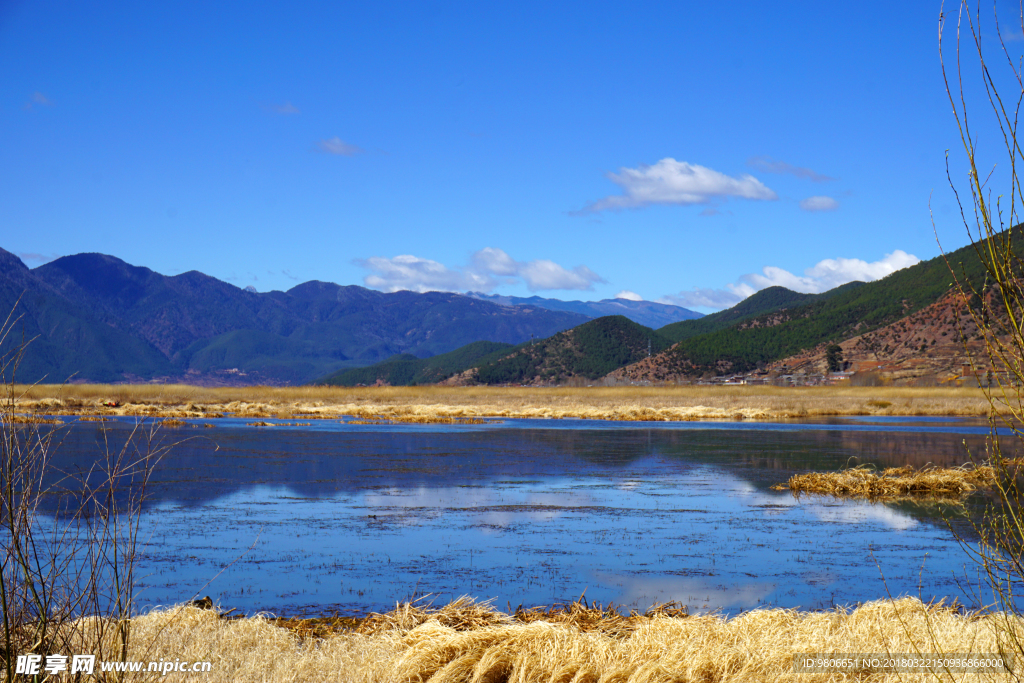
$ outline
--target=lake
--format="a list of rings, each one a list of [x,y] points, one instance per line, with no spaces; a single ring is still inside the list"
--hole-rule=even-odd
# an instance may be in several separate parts
[[[795,473],[869,463],[881,466],[962,464],[969,448],[983,456],[987,427],[975,421],[940,418],[838,418],[809,423],[619,423],[579,420],[508,420],[469,425],[355,424],[323,419],[308,426],[252,427],[240,418],[210,420],[211,428],[162,428],[158,439],[173,446],[157,468],[142,520],[137,602],[141,608],[178,603],[209,593],[222,608],[287,614],[361,614],[429,594],[438,605],[465,594],[505,609],[572,601],[585,592],[587,600],[643,609],[655,603],[677,601],[697,611],[720,609],[731,613],[766,606],[825,608],[905,594],[970,600],[957,585],[971,566],[943,518],[957,511],[950,505],[848,501],[769,490]],[[105,446],[124,442],[134,421],[76,422],[64,427],[55,463],[66,470],[86,467]]]

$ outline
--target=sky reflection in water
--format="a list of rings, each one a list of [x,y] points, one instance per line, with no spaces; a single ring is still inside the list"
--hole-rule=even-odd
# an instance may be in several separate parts
[[[890,505],[793,496],[768,489],[798,471],[835,469],[860,462],[888,465],[960,464],[968,458],[964,443],[982,453],[985,426],[944,419],[939,426],[934,421],[873,425],[854,420],[808,425],[759,425],[750,423],[622,424],[580,421],[512,421],[484,426],[350,425],[324,421],[309,427],[251,428],[238,421],[216,421],[213,430],[165,430],[165,441],[200,435],[176,446],[160,466],[143,523],[140,605],[171,604],[209,593],[225,608],[279,613],[383,610],[398,601],[431,593],[439,604],[464,594],[514,607],[569,601],[586,591],[588,600],[644,608],[656,602],[679,601],[696,610],[743,610],[765,605],[812,608],[877,599],[890,593],[963,598],[955,582],[967,561],[934,506]],[[100,439],[97,424],[79,423],[68,430],[60,455],[66,465],[84,466]],[[124,436],[129,425],[112,424],[110,434]]]

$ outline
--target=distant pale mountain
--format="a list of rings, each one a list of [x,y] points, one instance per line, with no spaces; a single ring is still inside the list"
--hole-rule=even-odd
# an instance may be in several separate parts
[[[468,296],[504,305],[518,306],[523,305],[559,311],[580,313],[591,318],[597,318],[612,315],[621,315],[646,327],[659,328],[672,323],[701,318],[702,314],[682,307],[647,301],[637,301],[625,299],[607,299],[594,302],[574,301],[564,301],[533,296],[527,298],[468,292]]]
[[[307,382],[341,369],[369,365],[401,353],[428,358],[480,340],[510,344],[547,336],[589,320],[583,314],[526,306],[506,306],[458,294],[398,292],[388,294],[359,287],[312,281],[283,292],[253,293],[195,271],[169,277],[103,254],[82,254],[64,257],[30,270],[16,256],[0,249],[0,313],[14,311],[17,322],[0,349],[7,352],[24,341],[30,341],[16,377],[20,381],[182,381],[207,384],[294,384]]]

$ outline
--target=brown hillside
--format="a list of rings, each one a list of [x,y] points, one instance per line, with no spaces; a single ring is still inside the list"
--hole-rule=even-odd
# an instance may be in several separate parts
[[[984,356],[984,341],[979,334],[977,326],[955,292],[951,291],[934,304],[882,328],[840,342],[844,358],[849,364],[848,369],[858,373],[876,372],[882,377],[900,382],[947,381],[971,372],[963,342],[965,337],[977,364]],[[791,372],[824,373],[827,369],[824,344],[816,348],[773,363],[771,369]],[[988,369],[987,364],[981,368],[982,373]]]
[[[977,363],[984,355],[984,343],[973,320],[954,292],[950,291],[935,303],[894,323],[840,342],[849,369],[857,373],[874,373],[881,378],[901,383],[944,382],[972,373],[962,339],[960,326]],[[693,374],[686,374],[687,368],[679,369],[678,359],[670,357],[670,350],[614,371],[605,379],[609,382],[687,383],[696,379]],[[769,364],[766,369],[776,374],[786,373],[826,374],[826,343],[798,354]],[[720,374],[729,373],[730,367],[720,367]],[[980,369],[983,374],[988,369],[986,365]]]

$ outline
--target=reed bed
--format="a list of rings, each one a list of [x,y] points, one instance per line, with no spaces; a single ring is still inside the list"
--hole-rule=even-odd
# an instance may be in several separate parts
[[[5,417],[7,421],[14,424],[42,424],[59,425],[64,423],[60,419],[54,418],[50,418],[34,415],[10,415]]]
[[[346,424],[391,424],[402,423],[425,424],[437,423],[444,424],[485,424],[495,421],[473,417],[461,417],[430,415],[393,415],[387,416],[379,415],[368,418],[346,420]]]
[[[313,422],[284,422],[272,423],[264,421],[256,421],[258,422],[246,423],[248,425],[246,426],[261,427],[296,426],[311,426]]]
[[[730,618],[714,615],[689,616],[665,610],[627,616],[578,605],[578,610],[527,611],[533,618],[525,619],[464,599],[436,610],[405,604],[389,613],[359,620],[358,627],[303,633],[281,621],[259,616],[233,620],[220,618],[212,611],[185,606],[158,611],[132,620],[129,659],[144,661],[168,660],[211,661],[214,669],[205,675],[171,673],[159,680],[264,681],[319,681],[372,683],[427,682],[432,683],[570,681],[649,683],[675,681],[725,682],[740,681],[791,681],[812,682],[847,679],[841,674],[794,674],[793,656],[800,653],[998,653],[1009,635],[1024,636],[1024,622],[1002,613],[964,614],[941,604],[925,604],[913,597],[867,603],[851,611],[804,612],[784,609],[757,610]],[[865,671],[849,677],[854,680],[887,681],[948,680],[1010,680],[1009,676],[897,674]]]
[[[838,497],[880,499],[927,497],[959,499],[980,488],[987,488],[996,484],[996,469],[988,465],[945,468],[927,467],[918,469],[908,466],[879,470],[869,465],[864,465],[835,472],[814,472],[795,475],[785,483],[771,487],[776,490],[789,490],[795,493],[808,493],[830,495]]]
[[[17,412],[50,415],[122,415],[142,417],[211,418],[227,415],[249,418],[267,418],[285,414],[305,419],[351,417],[363,419],[430,418],[575,418],[632,421],[759,420],[794,419],[846,415],[988,417],[993,409],[980,388],[854,387],[620,387],[558,388],[506,387],[304,387],[284,388],[262,387],[209,388],[180,385],[39,385],[17,387]]]

